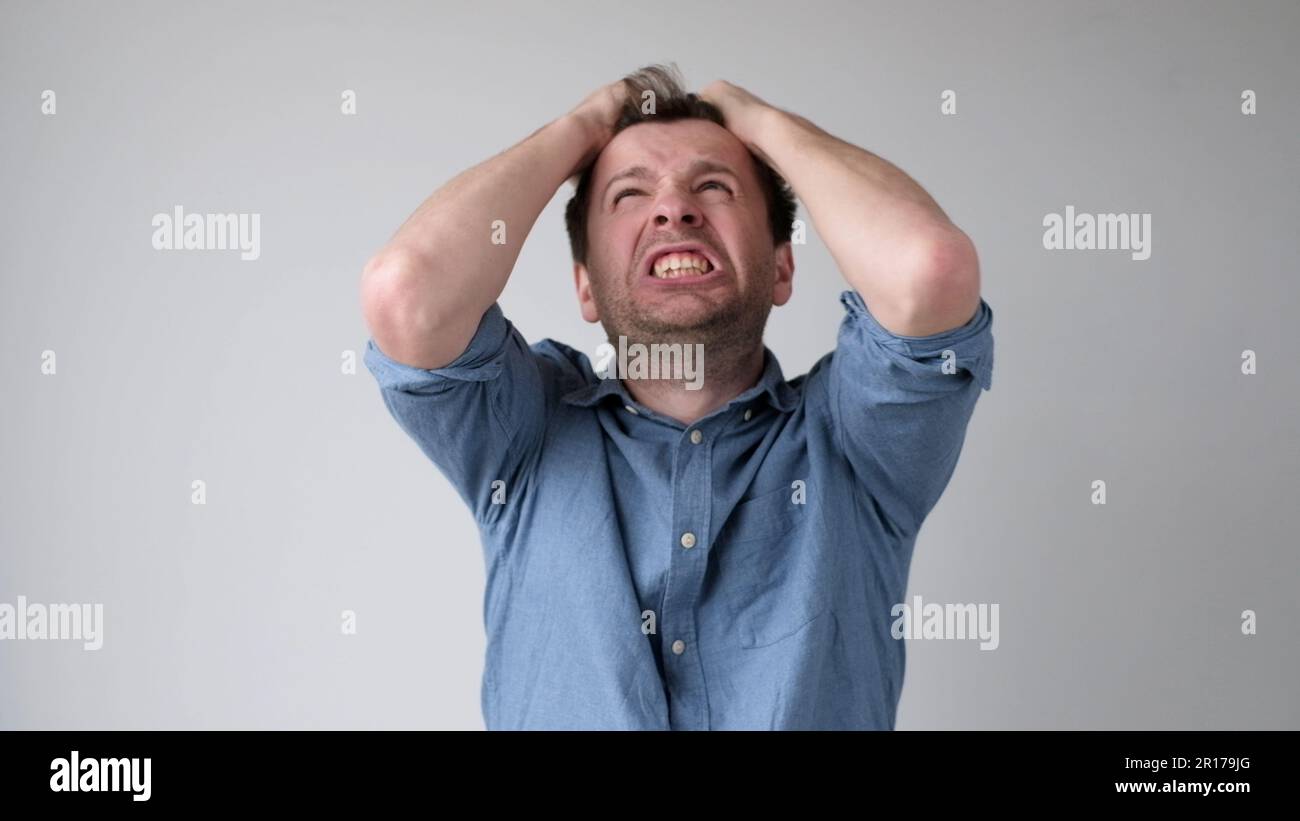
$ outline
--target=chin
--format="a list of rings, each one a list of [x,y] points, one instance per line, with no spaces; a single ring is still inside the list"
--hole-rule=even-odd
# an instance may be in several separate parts
[[[697,305],[688,306],[675,306],[655,311],[647,311],[638,316],[635,323],[637,327],[664,330],[696,331],[713,325],[725,312],[725,306]]]

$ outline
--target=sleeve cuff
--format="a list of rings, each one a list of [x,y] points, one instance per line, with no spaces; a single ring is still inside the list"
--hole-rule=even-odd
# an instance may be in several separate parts
[[[465,351],[448,365],[437,369],[422,369],[397,362],[382,352],[372,338],[367,341],[364,362],[383,390],[414,391],[436,389],[448,382],[487,381],[498,377],[503,369],[502,357],[512,328],[497,303],[493,303],[484,314],[475,333]]]
[[[944,350],[953,350],[961,367],[972,373],[983,390],[991,389],[993,340],[991,330],[993,316],[992,309],[982,297],[974,316],[964,325],[931,335],[918,337],[897,335],[883,327],[872,315],[859,294],[854,289],[841,292],[840,300],[853,323],[865,331],[874,342],[891,351],[918,362],[942,358]]]

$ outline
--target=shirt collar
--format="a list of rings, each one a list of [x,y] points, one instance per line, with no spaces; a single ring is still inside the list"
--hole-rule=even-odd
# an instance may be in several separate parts
[[[758,396],[764,396],[775,409],[784,412],[792,412],[797,404],[797,394],[785,380],[776,356],[768,347],[764,346],[764,368],[759,380],[755,385],[732,399],[728,405],[749,400]],[[583,407],[593,407],[610,396],[616,396],[623,405],[633,405],[634,401],[619,378],[601,378],[592,374],[592,383],[562,396],[562,401],[567,404]]]

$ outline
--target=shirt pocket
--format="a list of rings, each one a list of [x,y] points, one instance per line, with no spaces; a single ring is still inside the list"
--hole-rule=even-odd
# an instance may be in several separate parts
[[[741,502],[734,508],[715,541],[719,587],[742,648],[765,647],[793,635],[828,610],[826,593],[816,584],[816,548],[809,536],[806,506],[792,502],[793,489],[784,487]]]

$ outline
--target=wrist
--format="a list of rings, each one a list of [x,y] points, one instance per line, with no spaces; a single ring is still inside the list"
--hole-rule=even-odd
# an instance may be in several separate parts
[[[775,167],[772,156],[776,148],[789,132],[794,124],[789,113],[771,106],[763,105],[747,113],[743,133],[739,136],[747,148],[765,162]]]
[[[567,126],[581,144],[588,159],[593,159],[613,137],[612,129],[606,124],[590,114],[579,111],[574,111],[566,115]]]
[[[572,111],[559,118],[553,124],[559,132],[564,134],[566,143],[574,149],[576,156],[575,162],[569,176],[575,176],[583,171],[596,157],[608,139],[599,123],[579,111]]]

